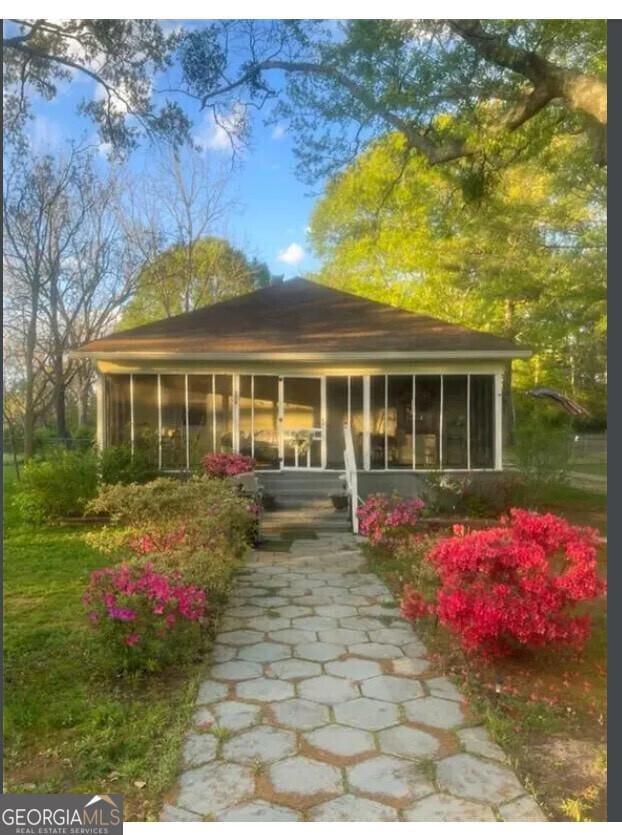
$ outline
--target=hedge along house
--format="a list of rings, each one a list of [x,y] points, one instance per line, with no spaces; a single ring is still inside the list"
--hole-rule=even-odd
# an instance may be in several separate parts
[[[98,439],[102,447],[125,444],[146,450],[154,465],[166,472],[193,469],[206,453],[234,451],[255,457],[258,470],[284,471],[344,470],[344,423],[350,428],[357,468],[366,486],[362,492],[400,487],[410,494],[414,473],[435,471],[493,471],[502,469],[502,377],[508,360],[530,355],[507,339],[457,326],[298,278],[197,310],[108,336],[81,346],[76,355],[92,357],[97,367]]]

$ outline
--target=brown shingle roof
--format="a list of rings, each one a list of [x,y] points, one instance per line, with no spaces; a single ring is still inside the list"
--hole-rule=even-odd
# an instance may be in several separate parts
[[[297,278],[180,315],[113,334],[86,344],[79,349],[81,353],[178,355],[225,354],[347,354],[463,352],[485,352],[517,355],[523,352],[511,340],[469,329],[344,292],[301,278]]]

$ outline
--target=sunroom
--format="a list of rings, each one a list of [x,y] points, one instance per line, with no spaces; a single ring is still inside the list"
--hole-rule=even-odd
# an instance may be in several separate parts
[[[502,384],[508,360],[530,354],[507,339],[467,329],[355,296],[303,279],[294,279],[192,312],[105,337],[81,347],[79,355],[92,357],[97,367],[98,437],[101,447],[125,444],[144,451],[163,472],[195,469],[208,452],[237,452],[254,457],[258,469],[311,471],[344,469],[344,431],[351,438],[356,467],[360,472],[419,471],[485,471],[502,469]]]

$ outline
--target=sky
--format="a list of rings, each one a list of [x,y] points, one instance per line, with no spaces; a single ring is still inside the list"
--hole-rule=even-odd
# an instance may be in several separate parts
[[[287,279],[315,269],[319,263],[310,252],[306,233],[312,209],[320,189],[313,191],[296,176],[293,140],[284,124],[268,125],[263,124],[265,115],[251,112],[252,127],[250,144],[243,151],[232,172],[228,191],[236,205],[226,219],[226,235],[234,246],[241,248],[247,255],[266,262],[273,274],[282,275]],[[50,102],[39,98],[33,99],[34,119],[28,129],[32,149],[36,152],[58,151],[70,140],[88,140],[99,146],[94,123],[76,113],[79,102],[98,95],[95,83],[86,77],[76,75],[70,83],[60,86],[58,96]],[[183,105],[195,122],[193,135],[216,166],[229,163],[231,156],[230,142],[221,129],[203,113],[198,113],[192,104]],[[143,144],[133,155],[129,162],[130,168],[140,168],[149,150]],[[100,147],[102,164],[107,165],[105,149]],[[189,21],[188,26],[200,26],[203,21]]]

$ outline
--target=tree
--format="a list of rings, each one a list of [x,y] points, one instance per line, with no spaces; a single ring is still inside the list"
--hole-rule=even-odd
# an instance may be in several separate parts
[[[259,286],[265,286],[267,266],[256,261],[249,261],[241,251],[232,247],[224,238],[204,237],[192,241],[192,254],[189,260],[186,246],[176,244],[162,253],[140,273],[135,294],[125,309],[121,323],[121,328],[128,328],[187,312],[252,290]]]
[[[95,338],[107,330],[132,291],[138,266],[127,246],[119,216],[119,182],[112,176],[101,176],[94,170],[92,158],[82,148],[74,148],[61,157],[17,158],[7,167],[4,185],[4,210],[5,326],[8,373],[6,379],[13,401],[12,416],[17,412],[16,403],[21,403],[25,456],[32,456],[34,430],[37,420],[51,411],[55,419],[57,437],[68,438],[66,412],[67,390],[77,376],[85,389],[93,371],[83,368],[84,362],[68,358],[68,352],[86,339]]]
[[[605,185],[581,174],[575,147],[582,140],[558,137],[538,161],[522,162],[499,172],[494,192],[484,200],[466,200],[461,173],[431,166],[418,157],[403,165],[403,137],[398,133],[376,143],[328,185],[325,196],[316,205],[311,223],[311,242],[323,265],[318,276],[325,283],[479,329],[505,334],[534,349],[534,359],[517,364],[517,383],[523,388],[536,383],[561,388],[596,410],[602,409],[605,380]]]
[[[95,82],[97,94],[83,100],[78,108],[96,123],[103,142],[120,151],[133,148],[141,135],[160,136],[179,142],[187,138],[190,122],[179,105],[167,98],[157,110],[153,100],[153,76],[171,66],[173,54],[182,36],[178,32],[166,33],[159,20],[101,19],[16,19],[7,22],[3,44],[5,97],[4,101],[5,135],[18,141],[31,112],[32,95],[38,95],[50,101],[58,95],[59,85],[81,76]]]
[[[243,105],[259,107],[278,99],[275,115],[287,118],[294,133],[302,169],[308,178],[334,174],[379,136],[389,131],[402,134],[404,160],[417,153],[433,164],[467,161],[473,172],[487,176],[498,167],[539,152],[557,137],[581,134],[597,165],[605,162],[606,92],[605,74],[606,22],[601,20],[351,20],[335,27],[319,21],[246,21],[215,23],[186,35],[179,50],[185,88],[226,125],[226,114]]]

